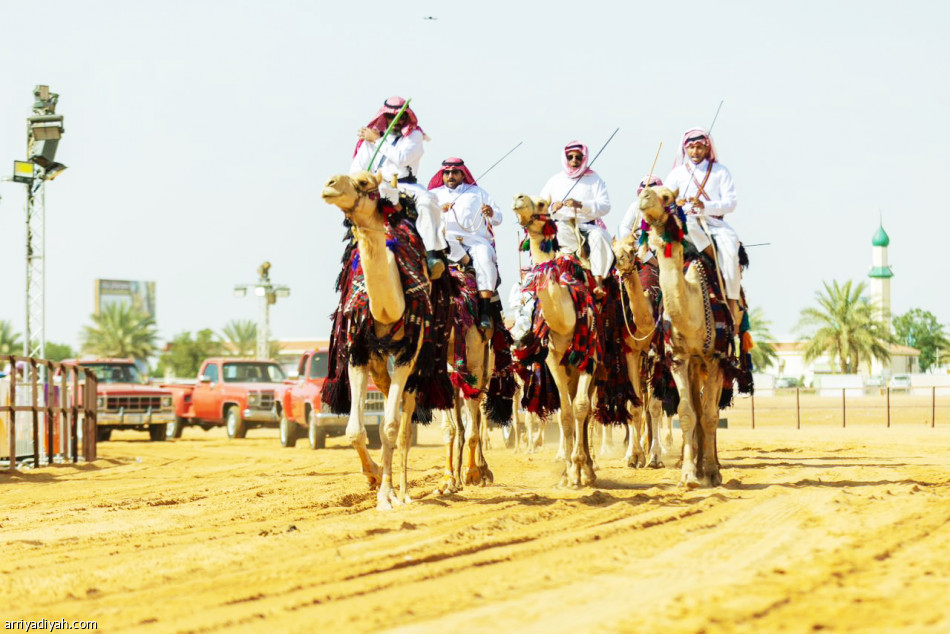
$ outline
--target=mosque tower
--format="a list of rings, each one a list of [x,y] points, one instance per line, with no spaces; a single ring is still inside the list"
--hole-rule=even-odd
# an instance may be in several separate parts
[[[875,317],[886,322],[890,327],[891,321],[891,278],[894,274],[888,264],[887,253],[889,238],[881,223],[872,240],[872,267],[869,273],[871,300]]]

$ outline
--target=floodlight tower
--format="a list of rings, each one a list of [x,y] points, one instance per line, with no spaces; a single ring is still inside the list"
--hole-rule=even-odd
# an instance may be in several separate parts
[[[268,359],[269,313],[270,306],[276,303],[277,297],[287,297],[291,294],[289,287],[272,283],[269,277],[270,262],[266,261],[258,268],[259,278],[257,284],[243,284],[234,286],[234,293],[236,297],[245,297],[248,290],[252,290],[255,296],[259,297],[259,310],[257,328],[256,359]]]
[[[45,194],[46,182],[54,178],[67,167],[55,161],[55,157],[59,141],[64,133],[63,116],[54,114],[59,95],[51,92],[47,85],[37,85],[34,89],[33,115],[27,119],[27,161],[15,161],[13,180],[27,185],[26,221],[26,328],[24,344],[24,356],[45,357]]]

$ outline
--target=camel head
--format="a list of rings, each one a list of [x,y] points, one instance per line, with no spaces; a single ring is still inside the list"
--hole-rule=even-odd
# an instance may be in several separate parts
[[[631,275],[636,273],[639,258],[638,251],[638,239],[632,231],[628,236],[620,240],[615,240],[612,247],[615,257],[615,265],[619,273],[623,276]]]
[[[322,197],[328,204],[332,204],[343,210],[347,217],[373,214],[377,213],[377,203],[379,199],[379,185],[382,180],[381,175],[364,171],[347,175],[343,174],[333,176],[326,182],[322,191]]]
[[[538,197],[532,197],[525,194],[520,194],[514,197],[513,209],[518,218],[519,224],[530,232],[540,233],[544,225],[551,219],[548,211],[550,204],[549,200]]]
[[[645,187],[639,196],[639,208],[645,220],[652,226],[662,226],[666,224],[670,206],[675,204],[677,192],[663,186]]]

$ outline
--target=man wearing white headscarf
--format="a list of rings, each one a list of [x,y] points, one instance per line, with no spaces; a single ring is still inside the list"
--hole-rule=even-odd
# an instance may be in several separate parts
[[[384,178],[379,191],[394,203],[398,202],[398,192],[388,186],[394,176],[398,181],[398,190],[412,195],[415,199],[418,216],[415,225],[427,250],[427,263],[431,279],[439,278],[446,265],[444,251],[448,246],[442,231],[442,214],[436,199],[422,186],[417,183],[420,161],[424,152],[423,141],[427,139],[412,109],[407,107],[400,120],[380,146],[379,140],[405,102],[401,97],[395,96],[387,99],[371,121],[358,131],[358,140],[349,172],[369,171],[381,173]],[[374,153],[377,157],[370,166]]]
[[[580,255],[580,247],[574,225],[584,235],[590,251],[590,270],[597,284],[596,296],[603,297],[602,280],[608,275],[614,260],[610,235],[598,220],[610,212],[610,202],[606,186],[602,178],[588,167],[589,155],[587,146],[576,140],[566,145],[562,154],[562,171],[551,177],[542,190],[540,196],[551,200],[550,210],[558,228],[557,238],[562,251],[570,252]]]
[[[718,162],[715,147],[708,132],[702,128],[692,128],[684,133],[681,145],[680,161],[663,183],[672,190],[678,190],[677,204],[682,206],[687,216],[687,234],[697,250],[704,251],[712,257],[712,241],[699,220],[704,219],[709,234],[715,239],[715,258],[725,287],[724,291],[733,315],[738,316],[738,301],[740,297],[741,279],[738,254],[739,242],[737,235],[724,219],[725,215],[733,212],[737,204],[736,193],[732,176],[728,169]]]

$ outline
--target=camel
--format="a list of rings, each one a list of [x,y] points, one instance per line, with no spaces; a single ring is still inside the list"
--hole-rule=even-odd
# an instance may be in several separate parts
[[[549,329],[547,340],[548,352],[545,362],[557,387],[560,403],[561,445],[566,463],[564,481],[571,486],[592,486],[596,480],[588,445],[588,432],[592,409],[593,375],[592,360],[575,365],[562,363],[573,346],[576,330],[579,325],[577,307],[586,312],[588,327],[594,329],[593,309],[588,295],[587,306],[576,307],[568,286],[563,283],[557,265],[568,262],[554,252],[552,240],[556,230],[548,212],[549,201],[521,194],[515,197],[513,207],[521,225],[526,229],[530,242],[530,251],[535,267],[533,274],[541,277],[536,282],[538,306]]]
[[[663,418],[661,401],[653,396],[648,380],[643,380],[651,374],[645,366],[650,362],[650,352],[656,330],[656,323],[648,292],[644,290],[639,273],[640,264],[637,249],[637,238],[632,234],[614,243],[615,266],[624,289],[633,323],[633,329],[625,323],[624,340],[629,351],[626,355],[628,376],[643,405],[634,409],[633,416],[628,431],[628,445],[625,459],[629,467],[637,468],[645,466],[660,468],[664,466],[661,460],[664,445],[668,452],[672,445],[672,436],[668,417]],[[651,458],[647,464],[641,440],[645,430]],[[666,421],[662,446],[660,440],[660,424]]]
[[[356,364],[351,353],[347,368],[350,392],[350,410],[346,436],[356,449],[361,462],[363,472],[372,488],[378,487],[377,509],[390,511],[394,505],[412,502],[408,489],[408,454],[412,431],[411,423],[416,404],[416,393],[405,389],[418,357],[423,340],[420,335],[413,348],[406,351],[403,358],[395,363],[391,377],[386,365],[388,355],[369,349],[369,361],[364,364]],[[373,335],[378,339],[387,339],[397,344],[406,338],[410,321],[403,321],[409,292],[428,292],[428,279],[422,289],[404,289],[395,254],[386,243],[390,237],[387,219],[382,211],[378,190],[381,176],[362,171],[358,174],[333,176],[325,184],[321,195],[325,201],[340,208],[351,225],[358,251],[359,264],[363,270],[369,312],[373,321]],[[370,374],[381,393],[386,394],[383,423],[380,435],[382,440],[381,467],[372,460],[366,446],[367,437],[363,421],[363,408]],[[398,441],[402,471],[399,495],[393,490],[392,467],[394,448]],[[425,271],[425,256],[423,247],[421,269]]]
[[[649,226],[648,243],[657,255],[664,310],[671,326],[672,374],[680,396],[678,414],[683,434],[683,446],[681,483],[690,489],[700,486],[704,478],[713,487],[723,483],[717,453],[717,432],[720,396],[723,382],[723,370],[713,348],[714,326],[711,321],[708,303],[708,285],[704,282],[701,267],[693,263],[684,274],[683,220],[677,213],[675,192],[661,186],[644,188],[639,197],[639,209]]]
[[[460,371],[456,376],[467,375],[455,389],[454,407],[442,414],[442,429],[446,452],[445,476],[436,491],[441,494],[451,494],[461,489],[463,484],[487,485],[493,482],[493,476],[483,452],[483,439],[487,439],[487,416],[483,415],[482,408],[494,361],[491,345],[494,329],[484,331],[478,328],[471,317],[460,323],[458,316],[449,345],[450,365]],[[465,358],[456,353],[455,337],[464,336]],[[461,473],[463,453],[467,455],[467,465],[464,481]],[[467,416],[462,416],[463,408]]]

